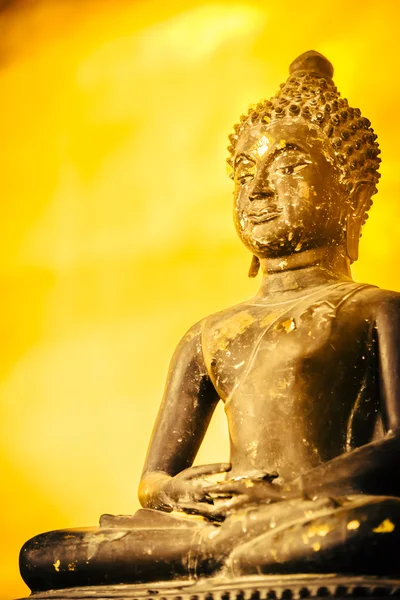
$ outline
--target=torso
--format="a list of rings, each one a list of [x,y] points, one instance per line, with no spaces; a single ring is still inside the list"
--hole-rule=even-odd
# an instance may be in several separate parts
[[[202,339],[203,354],[209,374],[220,397],[224,402],[228,421],[231,444],[232,478],[256,470],[279,473],[281,483],[288,481],[324,462],[382,435],[377,374],[377,356],[372,297],[380,292],[376,288],[351,282],[342,282],[313,289],[283,302],[255,302],[244,303],[210,317],[204,321]]]

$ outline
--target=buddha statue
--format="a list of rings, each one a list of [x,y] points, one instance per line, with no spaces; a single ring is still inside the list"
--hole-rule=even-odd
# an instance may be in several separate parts
[[[261,288],[251,299],[203,319],[186,333],[173,355],[163,400],[152,435],[139,489],[141,508],[134,516],[103,515],[98,528],[53,531],[36,536],[22,547],[20,559],[21,574],[33,592],[80,586],[141,583],[214,577],[235,578],[256,575],[308,573],[331,573],[399,576],[400,500],[400,294],[353,281],[349,265],[357,259],[359,239],[379,177],[379,147],[369,121],[340,96],[332,80],[333,66],[320,54],[310,50],[291,63],[289,77],[272,100],[260,102],[243,116],[230,137],[229,158],[234,184],[234,221],[239,237],[252,254],[250,276],[262,270]],[[230,437],[230,463],[192,466],[216,405],[224,402]]]

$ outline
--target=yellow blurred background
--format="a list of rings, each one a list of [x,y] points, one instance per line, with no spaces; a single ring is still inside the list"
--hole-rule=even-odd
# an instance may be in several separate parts
[[[400,178],[398,140],[400,131],[399,6],[396,0],[244,1],[34,0],[4,3],[0,16],[0,97],[2,232],[0,244],[1,328],[0,394],[1,538],[1,600],[28,594],[18,574],[18,551],[25,539],[49,529],[96,524],[101,513],[132,513],[138,506],[136,490],[151,428],[160,400],[171,353],[184,332],[201,317],[251,296],[258,282],[246,279],[250,256],[236,238],[231,220],[231,184],[225,169],[227,135],[249,104],[273,95],[286,76],[289,63],[304,50],[315,49],[327,55],[336,68],[335,82],[345,97],[371,119],[382,146],[382,180],[361,245],[361,259],[354,269],[354,278],[399,290],[400,222]],[[218,410],[197,462],[214,462],[229,457],[223,411]]]

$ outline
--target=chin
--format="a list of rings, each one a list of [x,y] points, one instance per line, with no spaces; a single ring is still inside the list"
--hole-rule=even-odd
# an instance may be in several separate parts
[[[247,248],[255,255],[259,258],[274,258],[283,257],[295,253],[294,248],[289,244],[282,245],[281,240],[272,240],[265,237],[257,236],[247,240],[242,240]]]
[[[285,221],[278,223],[279,219],[275,219],[264,223],[254,224],[248,222],[245,228],[236,227],[239,236],[242,242],[251,253],[261,258],[278,258],[298,253],[313,246],[313,241],[310,236],[306,236],[303,227],[289,227]]]
[[[285,231],[275,229],[271,231],[271,227],[265,227],[264,224],[255,227],[250,231],[246,231],[247,235],[242,237],[245,244],[254,254],[261,258],[274,258],[295,253],[299,245],[302,246],[301,240],[301,236],[295,235],[293,231],[289,230]]]

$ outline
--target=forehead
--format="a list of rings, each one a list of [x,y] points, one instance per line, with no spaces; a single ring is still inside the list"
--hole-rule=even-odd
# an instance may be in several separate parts
[[[317,127],[306,121],[301,117],[296,119],[290,118],[285,118],[276,120],[271,123],[260,122],[245,128],[238,140],[235,153],[235,158],[243,153],[249,155],[256,160],[263,159],[274,153],[277,149],[286,147],[288,145],[296,146],[316,159],[322,156],[331,163],[334,158],[333,150],[326,135]]]

